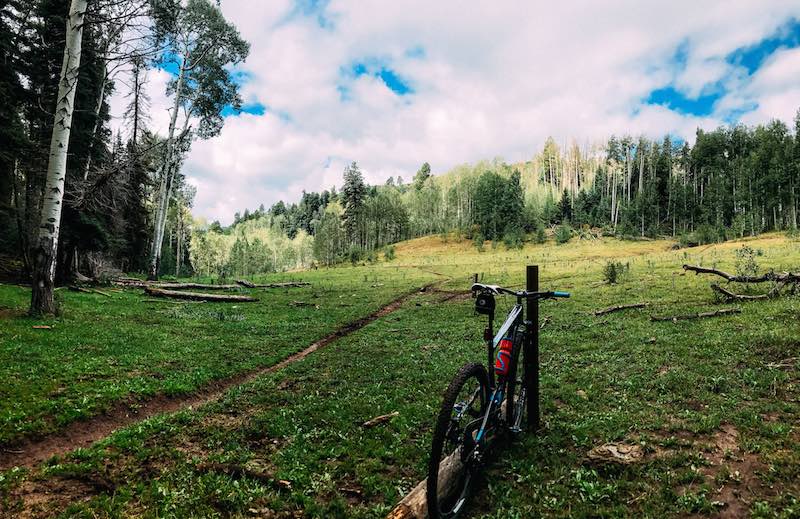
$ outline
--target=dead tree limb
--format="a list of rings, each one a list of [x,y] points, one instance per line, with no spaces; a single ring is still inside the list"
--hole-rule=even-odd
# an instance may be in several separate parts
[[[613,306],[606,308],[593,312],[593,315],[599,316],[623,310],[628,309],[648,307],[650,303],[642,302],[640,303],[628,304]]]
[[[310,286],[312,284],[308,282],[284,282],[280,283],[256,284],[250,283],[254,286],[247,288],[294,288],[306,286]]]
[[[767,293],[754,295],[740,294],[735,293],[723,287],[716,283],[711,283],[711,288],[717,293],[727,300],[737,300],[741,301],[770,299],[779,296],[782,289],[788,284],[792,285],[791,293],[794,293],[800,281],[800,273],[786,272],[778,273],[771,271],[759,276],[747,276],[733,275],[723,271],[716,269],[697,266],[683,265],[683,270],[692,271],[698,274],[713,274],[722,277],[730,283],[752,283],[775,282],[774,287]]]
[[[749,295],[741,294],[737,294],[728,290],[716,283],[712,283],[711,288],[716,292],[721,295],[722,298],[726,300],[740,300],[744,301],[751,300],[757,300],[768,299],[770,296],[767,294]]]
[[[729,282],[748,283],[759,283],[771,281],[787,283],[800,283],[800,272],[783,272],[777,273],[773,271],[768,272],[759,276],[748,276],[734,275],[717,269],[688,265],[684,264],[683,269],[687,271],[691,271],[697,274],[713,274],[721,277],[725,279]]]
[[[235,281],[237,284],[247,288],[255,288],[256,286],[255,284],[247,280],[240,279]]]
[[[145,287],[144,289],[146,294],[156,297],[163,297],[196,301],[223,302],[255,302],[259,300],[250,296],[236,295],[209,294],[194,292],[184,292],[169,290],[153,287]]]
[[[397,411],[391,413],[379,416],[371,419],[363,423],[362,427],[366,428],[370,428],[380,424],[388,421],[401,414]]]
[[[189,289],[212,290],[233,290],[241,288],[238,284],[211,284],[193,283],[189,282],[187,283],[150,283],[148,286],[167,289]]]
[[[651,321],[673,321],[698,319],[733,314],[737,314],[741,313],[741,309],[737,308],[730,308],[726,309],[722,309],[710,312],[704,312],[691,314],[672,316],[650,316]]]

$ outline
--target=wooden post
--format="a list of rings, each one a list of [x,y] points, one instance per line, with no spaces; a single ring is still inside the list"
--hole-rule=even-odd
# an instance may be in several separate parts
[[[474,273],[472,277],[473,281],[473,285],[477,283],[478,283],[478,273]],[[472,296],[474,299],[477,295],[477,293],[474,289],[472,292]]]
[[[530,326],[523,352],[524,358],[524,371],[527,389],[527,406],[528,426],[529,430],[534,431],[539,430],[540,420],[539,395],[539,327],[538,300],[528,298],[526,313]],[[539,291],[539,276],[538,265],[528,265],[526,271],[526,291]]]

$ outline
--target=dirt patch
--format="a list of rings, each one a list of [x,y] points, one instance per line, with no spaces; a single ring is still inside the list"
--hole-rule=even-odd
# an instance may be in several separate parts
[[[24,310],[5,307],[0,307],[0,320],[8,320],[24,316],[25,314]]]
[[[87,482],[70,479],[55,478],[45,482],[24,482],[15,494],[10,503],[11,508],[5,510],[0,505],[0,512],[9,513],[8,517],[14,517],[20,519],[51,518],[55,511],[61,511],[71,504],[89,501],[97,492],[95,487]]]
[[[136,423],[156,415],[173,412],[187,408],[198,407],[218,399],[232,387],[250,382],[261,376],[280,370],[288,365],[299,361],[321,348],[360,329],[378,319],[388,315],[397,310],[411,297],[419,291],[415,290],[403,295],[369,315],[345,325],[300,351],[271,366],[263,368],[211,383],[200,390],[189,395],[170,397],[161,395],[142,401],[131,400],[118,404],[107,413],[84,421],[70,423],[61,431],[39,439],[27,440],[0,450],[0,470],[5,470],[16,466],[31,468],[54,456],[68,453],[79,447],[86,447],[110,434],[117,429]],[[436,283],[424,286],[425,291],[432,288]]]
[[[708,496],[710,500],[719,503],[721,516],[736,518],[749,516],[750,505],[755,497],[763,494],[763,488],[757,475],[768,467],[753,453],[744,452],[740,447],[740,435],[738,429],[731,424],[722,424],[718,430],[709,435],[699,435],[684,431],[653,436],[664,441],[678,437],[682,440],[676,450],[663,450],[668,454],[687,449],[695,451],[705,460],[705,464],[697,468],[697,472],[702,476],[698,482],[683,486],[677,489],[678,494],[694,493],[704,483],[708,484],[712,489]]]
[[[472,298],[472,291],[457,291],[437,290],[433,290],[432,293],[434,293],[438,296],[437,303],[454,302],[459,302],[468,300]]]

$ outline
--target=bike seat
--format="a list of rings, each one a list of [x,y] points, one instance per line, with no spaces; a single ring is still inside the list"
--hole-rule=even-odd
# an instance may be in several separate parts
[[[497,285],[489,285],[480,283],[476,283],[471,286],[471,291],[475,292],[476,291],[487,291],[497,295],[501,294],[500,287]]]

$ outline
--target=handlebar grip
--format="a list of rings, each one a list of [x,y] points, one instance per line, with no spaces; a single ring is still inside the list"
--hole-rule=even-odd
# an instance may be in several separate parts
[[[570,293],[568,292],[554,291],[553,294],[554,297],[561,297],[568,298],[570,297]]]

